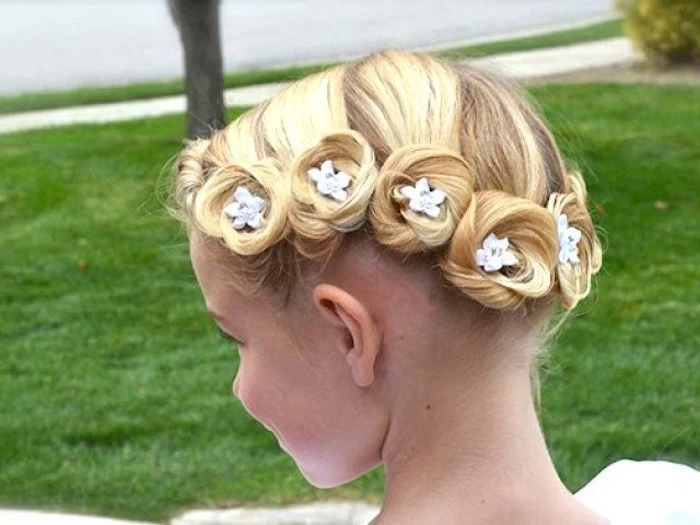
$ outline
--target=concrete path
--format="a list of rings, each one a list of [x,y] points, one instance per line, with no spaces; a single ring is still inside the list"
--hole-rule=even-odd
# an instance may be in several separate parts
[[[471,60],[470,63],[522,79],[571,72],[596,67],[631,63],[640,59],[627,39],[614,38],[600,41],[555,48],[505,54]],[[49,127],[85,123],[105,123],[185,112],[186,106],[185,97],[180,95],[147,100],[93,105],[51,110],[37,111],[0,116],[0,134]],[[288,83],[273,83],[246,87],[230,89],[225,92],[225,102],[227,106],[242,106],[255,105],[272,95]]]
[[[170,525],[320,525],[367,525],[379,512],[379,508],[362,502],[321,502],[305,505],[295,505],[279,508],[237,509],[220,511],[212,510],[191,511],[173,520]]]
[[[0,524],[5,525],[155,525],[143,522],[126,521],[99,517],[64,514],[32,511],[8,510],[0,510]]]
[[[379,508],[363,502],[336,502],[331,501],[308,504],[279,507],[219,510],[199,510],[188,512],[172,520],[170,525],[366,525],[379,513]],[[5,525],[156,525],[149,523],[128,521],[89,516],[27,511],[0,510],[0,524]]]
[[[385,47],[419,48],[452,45],[456,43],[501,39],[514,33],[550,31],[607,18],[615,14],[612,0],[448,0],[429,2],[422,0],[354,0],[350,2],[330,2],[323,0],[223,0],[220,15],[224,70],[230,72],[350,58]],[[137,82],[181,78],[183,73],[182,53],[178,35],[164,0],[1,0],[0,5],[0,93],[7,94],[76,88],[83,86],[127,84]]]

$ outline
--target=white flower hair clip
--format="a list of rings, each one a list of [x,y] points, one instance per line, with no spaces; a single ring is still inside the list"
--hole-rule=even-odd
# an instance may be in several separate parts
[[[324,195],[329,196],[338,201],[344,201],[347,197],[347,193],[346,189],[351,181],[351,177],[346,173],[342,171],[335,171],[331,160],[325,160],[322,164],[320,169],[316,168],[310,168],[307,172],[310,178],[314,181],[319,192]]]
[[[569,226],[566,214],[560,214],[557,219],[557,227],[559,246],[559,261],[562,265],[568,262],[575,264],[581,263],[578,254],[578,249],[577,245],[581,237],[582,233],[579,229]]]
[[[422,177],[416,182],[415,186],[402,186],[399,191],[405,197],[409,199],[409,205],[410,209],[416,212],[424,214],[432,218],[437,218],[440,212],[440,206],[446,198],[445,192],[439,189],[431,190],[427,177]]]
[[[234,193],[234,201],[227,205],[223,211],[228,217],[232,219],[233,227],[238,230],[243,228],[247,225],[255,229],[260,228],[263,224],[263,212],[266,206],[265,200],[258,196],[252,193],[246,187],[238,186]]]
[[[493,232],[483,241],[483,248],[477,250],[476,255],[476,263],[488,272],[498,271],[504,266],[512,266],[518,263],[516,256],[512,252],[508,250],[509,242],[507,237],[500,239]]]

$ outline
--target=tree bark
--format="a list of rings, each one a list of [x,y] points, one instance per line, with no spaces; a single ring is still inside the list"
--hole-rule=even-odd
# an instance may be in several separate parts
[[[219,9],[220,0],[167,0],[171,14],[179,32],[184,54],[186,95],[187,99],[187,137],[191,139],[209,136],[214,130],[222,128],[225,124],[225,109],[223,97],[223,71],[220,32]]]

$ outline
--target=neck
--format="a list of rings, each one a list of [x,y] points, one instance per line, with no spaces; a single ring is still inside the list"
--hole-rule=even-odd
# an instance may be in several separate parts
[[[603,524],[604,520],[578,502],[562,483],[551,460],[530,394],[529,376],[521,370],[517,373],[500,370],[487,373],[465,375],[465,369],[441,369],[439,380],[419,390],[409,399],[405,397],[393,413],[382,454],[386,473],[385,500],[377,524],[458,523],[462,524],[507,523],[519,524],[536,523]]]

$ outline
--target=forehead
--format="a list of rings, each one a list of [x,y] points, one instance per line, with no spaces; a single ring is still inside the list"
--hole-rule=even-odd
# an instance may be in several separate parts
[[[246,327],[251,330],[269,330],[272,326],[281,331],[291,318],[296,319],[297,314],[284,307],[268,294],[256,292],[251,284],[243,281],[241,277],[236,275],[235,261],[226,247],[213,238],[205,238],[203,234],[198,233],[189,236],[189,248],[191,263],[208,311],[220,324],[224,322],[227,326],[237,328]]]
[[[213,251],[212,243],[206,240],[205,235],[192,231],[188,235],[189,250],[190,258],[195,274],[200,284],[204,281],[207,282],[216,278],[216,268],[218,267],[216,254]]]
[[[190,258],[195,275],[203,294],[209,310],[216,312],[224,311],[232,301],[238,301],[242,293],[241,287],[235,281],[235,275],[230,264],[227,265],[226,248],[222,246],[214,239],[208,238],[201,233],[193,232],[189,234],[189,250]]]

